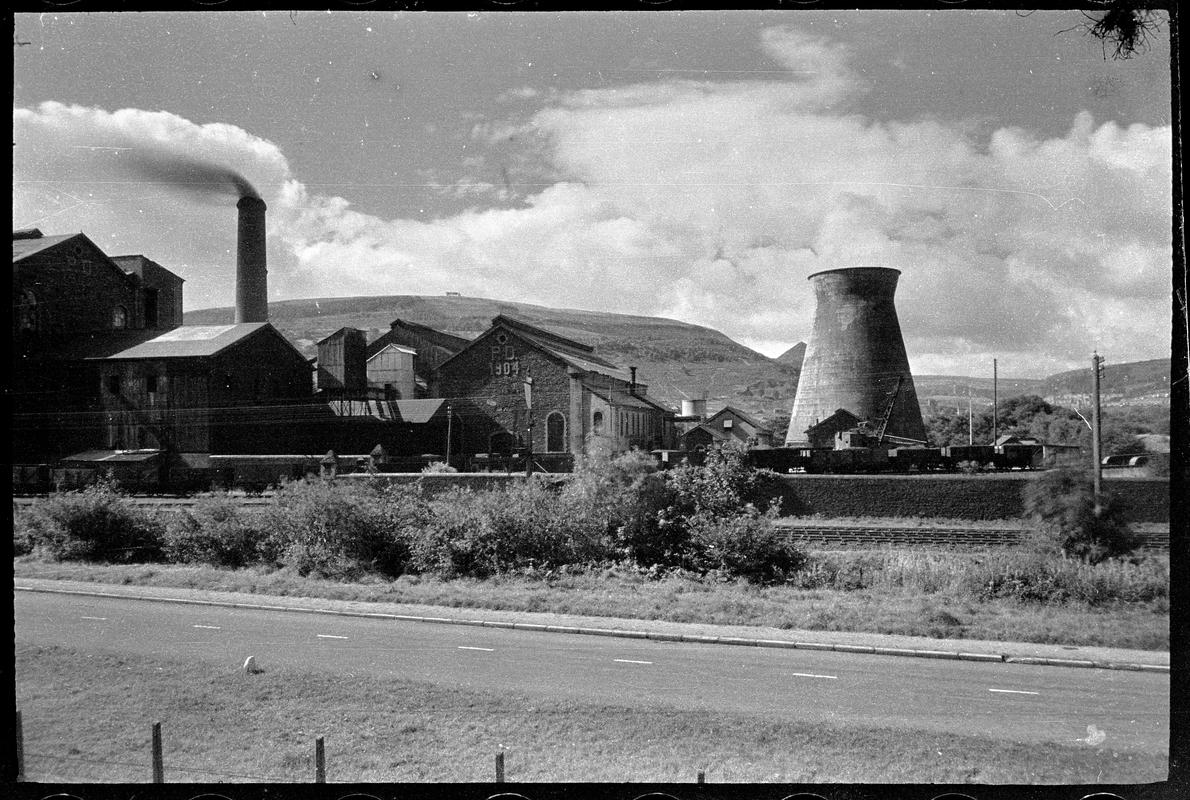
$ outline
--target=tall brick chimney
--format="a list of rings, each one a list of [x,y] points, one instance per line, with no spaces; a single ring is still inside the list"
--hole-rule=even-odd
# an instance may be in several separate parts
[[[268,322],[266,242],[265,230],[266,222],[266,204],[259,197],[245,196],[238,201],[238,231],[235,323]]]

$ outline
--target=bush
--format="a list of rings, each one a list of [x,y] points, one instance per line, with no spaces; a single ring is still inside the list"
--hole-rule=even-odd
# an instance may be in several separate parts
[[[965,583],[966,591],[977,599],[1007,599],[1025,603],[1058,604],[1073,602],[1097,606],[1123,602],[1151,602],[1168,598],[1169,575],[1168,566],[1161,559],[1151,558],[1130,563],[1125,561],[1114,561],[1097,564],[1084,563],[1025,548],[1019,548],[986,558],[968,572]]]
[[[449,577],[461,576],[482,577],[538,566],[570,564],[601,560],[609,555],[606,539],[586,511],[592,506],[574,498],[563,499],[559,490],[537,479],[485,491],[454,489],[439,496],[432,502],[433,516],[424,529],[414,536],[411,552],[411,564],[414,569]]]
[[[775,512],[764,514],[739,514],[727,517],[702,516],[692,522],[690,543],[683,566],[698,572],[719,572],[727,576],[743,578],[753,583],[768,584],[784,582],[805,565],[807,557],[774,526]]]
[[[265,525],[259,514],[245,510],[238,500],[224,493],[196,499],[194,506],[174,515],[166,525],[164,547],[166,559],[178,563],[204,563],[226,567],[242,567],[260,560],[262,547],[266,538]]]
[[[43,502],[32,507],[14,519],[14,524],[19,523],[20,532],[14,531],[14,546],[18,538],[29,551],[55,559],[118,563],[148,562],[161,560],[164,526],[156,514],[133,505],[122,495],[114,482],[102,480],[81,490],[53,494]]]
[[[1026,484],[1023,494],[1025,510],[1038,526],[1040,532],[1050,537],[1066,555],[1093,564],[1115,557],[1127,555],[1139,546],[1142,538],[1132,533],[1123,517],[1107,495],[1102,495],[1100,513],[1095,515],[1092,479],[1085,472],[1069,469],[1048,470],[1036,479]]]
[[[675,495],[674,505],[670,510],[670,517],[690,519],[697,517],[731,517],[750,506],[764,512],[780,503],[780,478],[772,471],[753,468],[746,462],[743,451],[731,448],[708,450],[702,467],[684,463],[666,473],[667,483]]]
[[[348,578],[374,572],[393,577],[400,575],[406,567],[410,542],[429,517],[429,509],[418,487],[384,486],[377,483],[346,484],[304,480],[283,484],[273,497],[273,502],[261,518],[266,532],[262,555],[303,575],[311,573],[326,577]]]

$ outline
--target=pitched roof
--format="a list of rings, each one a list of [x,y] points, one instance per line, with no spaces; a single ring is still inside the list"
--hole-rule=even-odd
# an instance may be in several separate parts
[[[492,321],[492,329],[503,326],[577,370],[585,372],[597,372],[626,380],[628,376],[627,371],[596,355],[593,347],[561,336],[555,333],[503,315],[497,315]]]
[[[708,425],[722,415],[729,413],[751,426],[759,431],[764,431],[772,433],[772,429],[744,412],[734,407],[729,406],[725,406],[709,418],[703,423]]]
[[[334,400],[324,401],[325,405],[336,417],[362,417],[397,423],[424,424],[432,421],[446,402],[446,399],[409,399],[405,400]]]
[[[41,236],[30,238],[13,238],[13,262],[16,263],[37,253],[51,248],[69,240],[79,237],[86,238],[82,233],[47,236]]]
[[[259,332],[267,329],[285,340],[269,323],[255,322],[220,326],[214,325],[202,325],[182,326],[160,334],[146,338],[129,346],[99,355],[84,356],[91,359],[123,360],[201,357],[213,356]],[[143,335],[147,332],[135,332]]]

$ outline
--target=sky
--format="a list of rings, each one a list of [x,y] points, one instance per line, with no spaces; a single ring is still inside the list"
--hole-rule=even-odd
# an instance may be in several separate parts
[[[237,174],[268,203],[269,300],[446,292],[552,306],[668,317],[713,328],[766,355],[776,356],[811,333],[815,303],[807,276],[825,269],[881,265],[902,271],[895,301],[912,369],[917,374],[985,375],[1036,377],[1086,365],[1094,349],[1115,363],[1169,356],[1172,174],[1168,25],[1134,59],[1116,61],[1080,29],[1080,12],[801,10],[757,12],[259,12],[18,14],[15,21],[13,226],[53,234],[83,232],[111,255],[142,253],[185,278],[186,310],[233,304]]]

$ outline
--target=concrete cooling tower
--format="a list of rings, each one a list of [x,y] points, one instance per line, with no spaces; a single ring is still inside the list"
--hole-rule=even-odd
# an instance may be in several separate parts
[[[900,271],[894,269],[865,267],[823,271],[809,276],[817,301],[812,333],[805,355],[786,440],[786,446],[810,446],[807,430],[842,409],[888,435],[918,440],[927,438],[894,305],[894,295]]]

